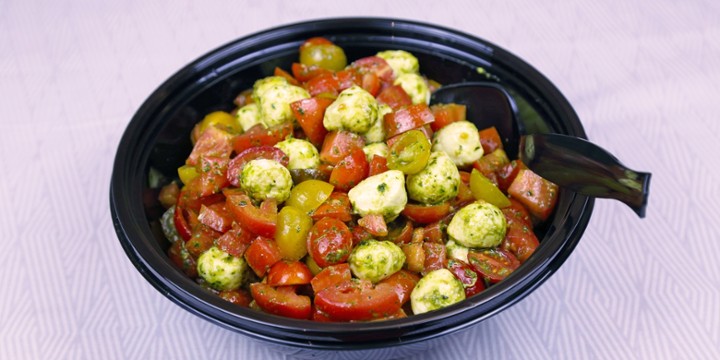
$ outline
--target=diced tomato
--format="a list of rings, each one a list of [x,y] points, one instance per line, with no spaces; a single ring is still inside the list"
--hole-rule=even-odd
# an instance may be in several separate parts
[[[429,224],[441,220],[450,213],[451,207],[449,202],[445,202],[437,205],[425,205],[410,203],[406,205],[402,212],[405,216],[416,223],[423,224]]]
[[[423,242],[423,248],[425,252],[425,256],[424,269],[423,273],[425,274],[431,271],[447,267],[447,254],[445,245],[441,243],[427,242]]]
[[[275,233],[277,220],[277,202],[273,199],[268,199],[262,202],[260,208],[254,206],[250,198],[244,194],[235,194],[227,197],[226,202],[226,207],[233,215],[236,221],[240,223],[245,228],[256,234],[267,237],[273,237]]]
[[[314,292],[317,293],[329,287],[338,285],[339,284],[350,280],[352,276],[348,262],[335,265],[331,265],[325,268],[312,278],[311,283]]]
[[[379,283],[374,286],[369,280],[350,280],[335,286],[329,287],[317,293],[315,297],[315,304],[318,310],[327,314],[335,321],[370,320],[396,314],[401,306],[395,287],[390,284]]]
[[[401,305],[405,304],[406,302],[410,300],[410,295],[420,278],[416,273],[401,269],[395,273],[384,279],[380,283],[392,285],[399,299]]]
[[[381,87],[381,83],[377,75],[371,72],[372,73],[366,73],[362,75],[362,82],[361,87],[369,93],[374,97],[379,93]]]
[[[257,305],[265,312],[277,315],[298,319],[310,319],[312,309],[310,297],[303,295],[298,295],[294,286],[284,286],[274,287],[267,284],[259,283],[252,283],[250,287],[251,294]]]
[[[248,307],[252,299],[251,295],[245,290],[241,289],[237,289],[233,290],[224,290],[219,292],[218,295],[225,300],[240,306],[244,307]]]
[[[227,178],[227,171],[229,162],[229,158],[221,157],[201,156],[199,165],[201,170],[201,172],[199,176],[191,181],[190,187],[197,193],[198,197],[208,196],[219,192],[229,184]]]
[[[244,253],[244,257],[248,265],[259,277],[263,277],[270,268],[282,259],[280,251],[275,241],[269,238],[258,236],[251,243]]]
[[[433,131],[437,131],[442,128],[451,123],[458,121],[467,120],[466,111],[466,107],[465,105],[450,103],[452,104],[439,104],[431,106],[431,110],[434,116],[435,120],[434,122],[430,124]]]
[[[233,220],[231,214],[226,209],[224,203],[219,203],[208,206],[202,205],[198,215],[198,219],[200,222],[218,232],[224,233],[230,229]]]
[[[529,213],[523,204],[514,198],[510,198],[510,206],[501,209],[506,218],[508,222],[512,221],[514,222],[521,221],[532,229],[533,223]]]
[[[349,256],[353,246],[352,239],[352,235],[348,227],[341,221],[334,218],[326,217],[316,222],[311,229],[308,235],[307,244],[308,252],[319,267],[324,267],[345,262]]]
[[[309,268],[304,262],[298,261],[279,261],[270,268],[267,274],[267,284],[273,286],[296,285],[305,285],[310,283],[313,276]]]
[[[522,167],[519,161],[514,160],[509,163],[503,166],[496,172],[497,176],[498,186],[501,191],[506,192],[516,177],[519,171]]]
[[[471,266],[465,262],[455,259],[450,259],[448,262],[447,268],[462,282],[465,290],[466,297],[469,297],[478,293],[485,289],[485,284],[480,274]]]
[[[185,246],[187,244],[183,241],[178,241],[173,243],[168,250],[168,256],[172,263],[174,264],[186,274],[189,276],[194,278],[198,276],[197,271],[197,266],[196,259],[190,255]]]
[[[508,225],[506,235],[500,246],[503,249],[509,251],[516,256],[520,263],[524,263],[534,252],[540,244],[531,227],[522,221],[514,220],[508,220]]]
[[[396,110],[412,105],[412,100],[405,90],[399,85],[391,85],[383,88],[377,96],[377,101],[382,104],[385,104],[389,106],[394,110]]]
[[[374,214],[368,214],[358,220],[358,225],[366,229],[371,234],[379,237],[383,237],[388,235],[388,228],[384,218],[382,215]]]
[[[289,162],[289,158],[283,151],[276,147],[267,145],[263,145],[246,149],[233,158],[228,164],[227,179],[231,185],[238,187],[240,186],[240,177],[242,170],[246,164],[253,160],[260,159],[267,159],[276,161],[284,166],[288,166]]]
[[[363,76],[355,69],[351,68],[347,68],[336,72],[335,76],[338,81],[340,91],[344,90],[351,87],[355,85],[361,86],[363,81]]]
[[[476,250],[470,250],[468,254],[469,264],[486,279],[492,283],[496,283],[504,279],[511,274],[514,270],[518,268],[520,264],[519,260],[511,253],[500,248]]]
[[[425,226],[423,234],[423,240],[427,242],[437,243],[444,244],[446,239],[446,231],[447,225],[444,220],[434,222]]]
[[[200,205],[209,205],[217,202],[221,202],[225,200],[223,194],[219,193],[215,193],[208,195],[201,195],[206,191],[203,191],[203,181],[198,177],[182,188],[178,197],[177,206],[186,210],[195,212],[196,214],[200,209]]]
[[[233,150],[231,144],[232,135],[214,126],[210,126],[204,131],[195,144],[191,153],[186,160],[186,164],[191,165],[196,165],[202,156],[229,158],[232,151]]]
[[[427,105],[423,104],[415,104],[395,111],[384,116],[384,123],[388,138],[402,133],[414,129],[420,128],[433,122],[434,118]]]
[[[292,76],[291,74],[284,70],[278,67],[275,67],[274,72],[274,76],[277,76],[285,78],[291,85],[298,86],[300,85],[299,81]]]
[[[283,140],[289,135],[293,134],[293,125],[290,121],[286,123],[274,126],[266,129],[262,124],[258,124],[252,127],[242,134],[235,136],[232,140],[232,147],[238,154],[252,147],[266,145],[272,146]]]
[[[353,68],[358,70],[362,74],[370,72],[374,73],[381,81],[386,82],[392,82],[395,76],[392,69],[385,59],[381,58],[377,56],[370,56],[368,57],[362,58],[355,61],[350,65]]]
[[[388,170],[387,163],[387,158],[379,155],[373,155],[373,156],[369,164],[369,171],[368,176],[373,176],[384,172]]]
[[[323,124],[324,113],[326,109],[333,101],[332,99],[320,97],[314,97],[307,99],[300,100],[290,104],[291,109],[299,124],[310,142],[317,146],[322,144],[327,132]]]
[[[552,212],[557,201],[559,190],[557,185],[541,177],[528,169],[520,169],[515,179],[508,189],[508,194],[512,197],[520,201],[529,211],[534,216],[542,220],[546,220]]]
[[[316,96],[322,94],[326,94],[332,96],[337,96],[340,91],[340,84],[334,74],[330,72],[324,72],[313,77],[304,83],[304,88],[309,92],[311,96]]]
[[[353,150],[357,148],[362,150],[365,144],[364,138],[354,133],[347,131],[341,130],[328,133],[324,140],[320,154],[321,161],[330,164],[335,165],[349,155]]]
[[[254,237],[252,233],[235,222],[233,224],[231,229],[226,232],[215,241],[218,248],[234,256],[239,257],[243,256],[245,251],[252,241]]]
[[[424,270],[425,266],[425,260],[426,256],[424,248],[422,242],[410,242],[412,243],[407,243],[400,246],[404,253],[406,257],[405,267],[410,271],[420,273]],[[414,230],[422,232],[422,228],[419,228]]]
[[[369,166],[365,154],[361,148],[353,148],[350,153],[337,164],[332,171],[330,176],[329,183],[335,186],[336,189],[343,191],[348,191],[368,176]]]
[[[293,63],[291,66],[291,70],[294,78],[301,82],[305,82],[319,75],[328,73],[331,74],[333,73],[329,70],[314,65],[310,66],[299,63]]]
[[[503,146],[501,138],[496,128],[493,125],[492,127],[486,128],[479,131],[480,140],[485,154],[491,153],[497,149],[503,149]]]
[[[348,222],[352,219],[351,204],[348,195],[343,192],[333,192],[312,214],[311,216],[314,221],[318,221],[325,217],[329,217],[337,219],[343,222]]]
[[[204,252],[213,246],[215,238],[219,237],[219,233],[216,232],[210,228],[202,224],[198,224],[200,225],[194,227],[191,238],[187,241],[185,246],[189,253],[196,258],[200,256]]]

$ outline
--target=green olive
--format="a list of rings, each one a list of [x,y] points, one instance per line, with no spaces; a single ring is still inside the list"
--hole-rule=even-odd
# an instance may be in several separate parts
[[[305,46],[300,49],[300,62],[305,65],[310,66],[314,65],[323,68],[334,71],[338,71],[344,69],[347,64],[347,59],[343,49],[336,45],[332,44],[312,44],[314,45]]]

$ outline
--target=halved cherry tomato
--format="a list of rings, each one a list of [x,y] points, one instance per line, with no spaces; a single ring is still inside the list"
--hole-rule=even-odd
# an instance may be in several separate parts
[[[423,241],[444,244],[446,239],[446,233],[447,223],[444,218],[443,220],[437,221],[427,225],[423,229]]]
[[[291,66],[291,70],[294,78],[295,78],[299,81],[304,82],[309,80],[316,76],[326,73],[332,73],[330,70],[322,68],[318,66],[314,65],[307,65],[299,63],[293,63]]]
[[[283,151],[276,147],[267,145],[263,145],[246,149],[233,158],[228,164],[227,179],[231,185],[238,187],[240,186],[240,177],[242,170],[246,164],[253,160],[260,159],[266,159],[273,160],[287,167],[289,162],[289,158]]]
[[[352,249],[352,236],[348,227],[341,221],[334,218],[326,217],[316,222],[311,229],[307,241],[307,245],[308,251],[311,256],[320,267],[324,267],[340,263],[346,261],[349,256]]]
[[[433,122],[434,118],[428,106],[424,104],[414,104],[385,115],[383,120],[387,133],[387,137],[391,137],[413,129],[417,129]]]
[[[278,67],[275,67],[274,72],[274,76],[277,76],[285,78],[291,85],[298,86],[300,85],[299,81],[292,76],[293,75],[284,70]]]
[[[497,176],[498,186],[503,192],[507,192],[508,188],[512,183],[517,175],[521,167],[521,162],[514,160],[509,163],[503,166],[496,172]]]
[[[335,165],[347,156],[356,148],[361,149],[364,147],[365,143],[364,139],[360,136],[354,133],[347,131],[341,130],[328,133],[324,140],[320,154],[321,161],[330,164]]]
[[[388,105],[394,110],[396,110],[412,105],[412,100],[405,90],[399,85],[392,85],[386,87],[381,90],[376,99],[379,103]]]
[[[397,140],[392,143],[389,147],[389,153],[387,161],[388,169],[399,170],[408,175],[417,173],[424,169],[428,162],[431,151],[431,146],[430,142],[422,132],[418,130],[410,130],[399,135]]]
[[[514,270],[518,268],[520,264],[519,260],[511,253],[500,248],[493,248],[495,249],[470,250],[468,254],[468,260],[470,265],[479,273],[491,283],[495,283],[501,281],[511,274]]]
[[[306,239],[309,232],[312,226],[312,220],[307,213],[291,205],[285,205],[278,214],[275,238],[283,258],[289,260],[299,260],[307,254]]]
[[[470,188],[473,195],[476,200],[482,200],[501,208],[506,207],[510,205],[510,201],[500,189],[476,169],[473,168],[470,179]]]
[[[368,176],[371,176],[382,173],[388,170],[387,163],[387,158],[379,155],[373,155],[373,156],[369,163],[369,171]]]
[[[195,144],[191,153],[186,160],[186,164],[191,165],[196,165],[202,156],[229,158],[232,151],[231,141],[232,135],[225,131],[213,126],[211,126],[204,131]]]
[[[230,229],[233,220],[231,215],[227,210],[224,203],[218,203],[209,206],[201,205],[200,211],[198,215],[198,219],[200,222],[218,232],[224,233]]]
[[[252,241],[254,236],[251,232],[241,226],[237,223],[233,223],[232,228],[217,239],[216,244],[218,248],[234,256],[239,257],[243,256],[245,251]]]
[[[303,295],[298,295],[294,286],[282,286],[274,287],[267,284],[259,283],[252,283],[250,287],[251,294],[257,305],[265,312],[281,316],[299,319],[309,319],[312,310],[310,297]]]
[[[330,177],[329,182],[336,187],[336,189],[343,191],[348,191],[368,176],[369,166],[366,156],[361,148],[353,148],[350,153],[337,164],[332,171]]]
[[[362,74],[369,72],[374,73],[381,81],[386,82],[392,82],[395,76],[392,67],[388,64],[386,60],[377,56],[370,56],[368,57],[362,58],[355,61],[350,65],[353,68],[358,70]]]
[[[448,262],[447,268],[462,282],[465,289],[466,298],[485,290],[485,285],[482,278],[473,267],[465,262],[455,259],[450,259]]]
[[[461,181],[458,187],[458,195],[451,201],[451,205],[453,209],[458,209],[463,207],[471,202],[476,201],[469,186],[470,178],[470,173],[463,171],[459,171],[461,177]]]
[[[274,199],[265,199],[259,208],[254,206],[250,198],[244,194],[227,195],[226,203],[226,207],[233,215],[235,220],[254,233],[266,237],[272,237],[275,235],[277,219],[277,201]]]
[[[337,219],[343,222],[348,222],[352,219],[351,204],[348,195],[343,192],[333,192],[324,203],[319,206],[311,215],[313,220],[318,221],[325,217],[329,217]]]
[[[391,241],[397,244],[409,243],[411,241],[412,235],[414,228],[413,222],[403,217],[399,217],[393,221],[388,224],[388,235],[383,238],[383,240]]]
[[[318,75],[313,77],[304,83],[304,88],[309,92],[311,96],[316,96],[321,94],[325,94],[334,97],[338,95],[340,91],[340,84],[334,74],[330,73],[322,73]]]
[[[410,295],[420,278],[416,273],[401,269],[380,282],[381,283],[392,285],[399,299],[401,305],[405,304],[406,302],[410,300]]]
[[[332,99],[320,97],[312,97],[314,98],[304,99],[291,103],[290,107],[294,115],[310,142],[317,146],[321,145],[327,133],[327,131],[323,125],[323,119],[326,108],[334,101]]]
[[[351,226],[350,228],[352,236],[353,247],[366,240],[373,239],[374,237],[368,230],[363,227],[358,225],[359,226]]]
[[[529,211],[534,216],[542,220],[546,220],[553,210],[557,201],[559,190],[557,185],[541,177],[528,169],[520,169],[515,179],[508,189],[508,193],[514,198],[518,199]]]
[[[423,248],[425,252],[425,257],[423,274],[439,269],[447,267],[447,254],[445,245],[441,243],[429,242],[423,242]]]
[[[506,235],[500,246],[503,249],[509,251],[514,254],[521,263],[524,263],[534,252],[539,245],[540,244],[532,229],[533,228],[523,221],[515,219],[512,214],[504,213],[508,224]]]
[[[445,202],[437,205],[427,205],[408,203],[401,213],[414,222],[421,224],[428,224],[436,222],[442,219],[450,213],[451,207],[449,202]]]
[[[298,261],[279,261],[270,268],[267,274],[267,284],[273,286],[296,285],[304,285],[309,284],[313,276],[309,268],[305,263]]]
[[[496,128],[494,126],[486,128],[479,131],[480,139],[481,144],[485,153],[488,154],[498,149],[503,149],[503,146],[501,138]]]
[[[388,227],[383,216],[378,214],[368,214],[358,220],[358,225],[366,229],[372,235],[380,237],[388,236]]]
[[[320,206],[329,198],[333,191],[334,186],[324,181],[318,180],[307,180],[298,184],[292,188],[289,198],[286,200],[285,205],[294,207],[304,212],[309,214]]]
[[[368,280],[361,280],[353,279],[325,289],[317,293],[315,297],[315,304],[318,310],[329,315],[332,319],[337,321],[370,320],[377,319],[397,313],[401,306],[398,295],[394,286],[390,284],[379,283],[375,286]]]
[[[174,225],[177,231],[180,236],[184,241],[188,241],[192,235],[192,231],[184,214],[185,210],[178,205],[174,211],[173,217]]]
[[[430,107],[435,119],[430,125],[433,131],[437,131],[447,125],[454,122],[459,121],[466,120],[466,105],[451,103],[449,104],[437,104]]]
[[[238,154],[249,148],[258,146],[267,145],[272,146],[285,139],[285,138],[293,133],[293,126],[291,122],[287,122],[266,129],[263,124],[258,124],[252,127],[242,134],[235,136],[232,140],[232,147]]]
[[[248,265],[259,277],[263,277],[270,268],[282,259],[280,252],[275,241],[269,238],[258,236],[251,243],[244,253],[244,257]]]
[[[325,268],[312,278],[311,283],[314,292],[317,293],[329,287],[337,285],[346,281],[349,281],[352,277],[351,271],[348,262],[335,265],[331,265]]]
[[[529,213],[523,204],[514,198],[510,198],[510,205],[502,209],[501,210],[505,216],[508,221],[520,221],[522,222],[532,229],[533,223]]]
[[[425,260],[426,256],[425,251],[423,247],[423,242],[410,242],[412,243],[401,244],[400,246],[404,253],[406,257],[406,261],[404,265],[408,270],[413,272],[420,273],[424,270],[425,266]],[[416,228],[415,232],[419,231],[420,235],[424,230],[421,228]]]
[[[240,306],[244,307],[248,307],[252,299],[251,295],[245,290],[241,289],[236,289],[232,290],[224,290],[219,292],[218,295],[225,300]]]

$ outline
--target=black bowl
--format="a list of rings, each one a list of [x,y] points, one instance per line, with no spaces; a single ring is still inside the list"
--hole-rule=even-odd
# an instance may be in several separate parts
[[[276,66],[286,69],[298,58],[298,47],[306,38],[324,36],[341,46],[350,60],[374,54],[379,50],[400,49],[412,52],[420,61],[422,73],[443,84],[467,81],[495,81],[503,87],[515,98],[526,132],[553,132],[585,137],[585,132],[576,114],[566,99],[550,81],[521,59],[493,44],[464,33],[437,26],[405,20],[374,18],[342,18],[304,22],[275,28],[242,38],[204,55],[175,74],[150,95],[131,120],[119,144],[111,180],[110,205],[116,232],[127,255],[143,276],[166,297],[190,312],[224,327],[302,355],[316,356],[335,351],[353,351],[364,356],[370,351],[398,354],[427,347],[428,341],[473,325],[509,307],[534,290],[559,268],[575,247],[587,225],[593,208],[593,199],[562,190],[555,213],[537,232],[541,245],[533,256],[509,277],[478,295],[441,310],[396,320],[365,323],[321,323],[283,318],[236,306],[205,290],[173,265],[166,255],[167,243],[155,227],[161,212],[155,196],[157,190],[148,186],[148,174],[151,167],[172,177],[192,149],[189,137],[192,126],[210,111],[231,110],[234,97],[257,79],[271,74]]]

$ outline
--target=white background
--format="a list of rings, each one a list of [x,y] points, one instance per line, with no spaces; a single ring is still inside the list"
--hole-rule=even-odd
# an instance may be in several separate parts
[[[187,1],[0,0],[0,280],[0,359],[84,359],[161,358],[280,359],[284,356],[243,336],[217,327],[180,309],[144,281],[122,251],[110,221],[108,198],[110,173],[117,143],[133,113],[153,90],[178,69],[208,51],[241,36],[287,23],[330,16],[389,16],[425,21],[458,29],[493,42],[520,56],[550,78],[574,105],[592,141],[608,149],[630,167],[653,173],[647,218],[640,220],[624,204],[599,199],[585,236],[563,267],[537,290],[515,306],[468,330],[446,337],[440,345],[414,359],[434,359],[444,355],[457,359],[556,359],[561,358],[720,359],[720,229],[718,140],[720,99],[720,2],[714,0],[600,1],[505,1]]]

